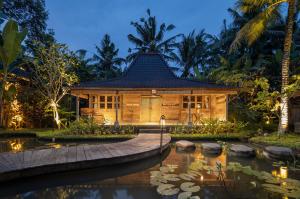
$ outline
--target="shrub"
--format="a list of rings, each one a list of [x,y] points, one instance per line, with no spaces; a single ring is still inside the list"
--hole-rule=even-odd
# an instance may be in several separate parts
[[[170,128],[170,133],[175,134],[214,134],[212,135],[223,134],[236,133],[240,132],[243,128],[245,128],[247,124],[242,122],[237,122],[223,121],[215,119],[202,119],[199,124],[200,125],[195,125],[191,127],[189,127],[185,125],[173,127]]]
[[[89,134],[100,135],[119,134],[132,134],[136,133],[136,129],[132,126],[121,126],[117,128],[113,126],[108,126],[103,124],[99,124],[92,118],[81,118],[77,121],[75,121],[71,123],[69,127],[66,131],[67,134],[72,134],[91,135]]]

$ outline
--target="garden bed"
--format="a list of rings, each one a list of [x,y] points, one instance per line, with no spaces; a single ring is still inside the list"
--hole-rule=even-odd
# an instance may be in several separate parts
[[[114,140],[114,141],[118,140],[122,141],[134,138],[137,135],[133,134],[127,134],[119,133],[102,135],[100,134],[74,134],[66,133],[66,130],[41,129],[22,129],[18,130],[0,130],[0,138],[24,138],[26,137],[37,138],[40,140],[48,141],[52,141],[54,137],[55,141],[65,141],[94,140],[104,141]]]
[[[293,149],[300,150],[300,135],[296,134],[286,134],[279,137],[277,134],[278,133],[274,133],[266,136],[259,136],[253,137],[249,139],[250,142],[258,144],[267,145],[281,146],[288,147]]]
[[[202,140],[212,141],[210,140],[217,141],[248,141],[249,137],[249,135],[244,133],[234,133],[230,134],[191,134],[171,134],[171,136],[172,140],[176,141],[177,140],[195,140],[193,141]]]

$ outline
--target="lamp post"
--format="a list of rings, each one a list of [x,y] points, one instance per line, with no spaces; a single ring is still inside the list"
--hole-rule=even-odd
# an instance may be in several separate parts
[[[165,117],[163,114],[160,119],[161,130],[160,143],[160,152],[162,155],[162,148],[163,134],[164,129],[165,125]]]

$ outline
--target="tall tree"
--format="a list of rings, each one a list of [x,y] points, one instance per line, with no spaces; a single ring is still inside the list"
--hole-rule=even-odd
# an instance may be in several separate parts
[[[136,29],[137,35],[129,34],[128,36],[128,40],[135,45],[135,49],[129,49],[130,54],[128,57],[129,60],[132,60],[138,53],[143,52],[158,52],[163,54],[166,59],[173,59],[169,55],[173,50],[174,45],[177,37],[178,37],[182,34],[178,34],[167,39],[164,38],[166,33],[172,31],[175,27],[173,24],[167,25],[164,23],[158,26],[157,22],[156,17],[151,15],[150,9],[147,9],[147,14],[146,18],[142,18],[138,21],[130,23]]]
[[[82,49],[78,50],[77,50],[75,54],[75,58],[76,58],[79,66],[74,68],[74,72],[76,73],[78,77],[80,82],[90,81],[94,79],[96,75],[92,73],[94,68],[92,64],[91,63],[93,59],[91,58],[87,58],[87,51]]]
[[[293,34],[295,22],[296,18],[295,17],[298,10],[298,4],[297,0],[239,0],[237,3],[238,8],[243,12],[250,13],[254,10],[261,9],[261,11],[251,20],[245,25],[242,28],[237,34],[235,39],[231,46],[231,49],[237,49],[241,42],[241,41],[245,40],[249,45],[253,44],[263,33],[266,29],[269,24],[279,15],[280,10],[279,10],[283,3],[288,3],[288,12],[286,20],[286,27],[284,43],[283,54],[281,65],[282,76],[281,81],[282,81],[281,92],[281,108],[280,106],[281,114],[279,128],[280,132],[286,132],[288,129],[288,102],[289,98],[286,92],[289,82],[289,67],[290,61],[291,47],[293,39]]]
[[[62,127],[61,126],[61,122],[59,114],[59,104],[62,99],[69,91],[70,86],[72,86],[78,79],[75,73],[71,70],[77,63],[74,59],[74,55],[71,54],[65,45],[57,44],[53,43],[48,48],[42,45],[38,45],[39,49],[37,50],[38,54],[34,63],[34,82],[38,90],[48,104],[48,107],[52,110],[53,114],[53,118],[58,128]]]
[[[97,51],[93,58],[96,62],[95,67],[95,72],[98,80],[99,79],[106,79],[116,77],[121,74],[121,65],[126,61],[122,58],[118,57],[118,55],[119,49],[116,48],[114,43],[111,40],[109,35],[105,34],[101,42],[101,46],[96,46]]]
[[[15,89],[13,85],[8,85],[8,76],[10,72],[14,69],[14,65],[13,64],[22,51],[21,44],[24,39],[26,35],[26,30],[19,32],[18,24],[14,21],[13,20],[9,20],[5,25],[1,36],[0,37],[0,59],[2,66],[1,72],[0,74],[2,77],[0,82],[1,86],[0,93],[0,125],[3,126],[4,124],[4,94],[8,92],[13,92]]]
[[[182,70],[182,72],[181,76],[184,77],[188,77],[195,76],[200,77],[200,71],[202,72],[203,72],[206,62],[208,58],[208,39],[210,36],[203,31],[205,30],[201,30],[196,36],[194,31],[187,35],[183,35],[182,41],[179,42],[175,45],[177,50],[177,53],[172,53],[171,56],[175,62],[176,61],[179,64]],[[194,73],[192,75],[192,68]],[[201,68],[199,71],[199,67],[201,67]]]
[[[47,25],[48,13],[45,8],[45,0],[3,0],[3,13],[4,17],[8,19],[11,18],[15,20],[22,28],[26,28],[28,31],[26,42],[27,46],[32,52],[35,48],[34,41],[38,41],[43,43],[54,42],[54,34],[53,30],[47,30]]]

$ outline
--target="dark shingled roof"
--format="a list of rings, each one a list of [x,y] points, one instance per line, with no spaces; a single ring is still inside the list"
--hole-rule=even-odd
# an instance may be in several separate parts
[[[193,80],[183,79],[175,76],[166,62],[160,54],[148,53],[144,54],[139,54],[129,67],[128,71],[122,77],[115,79],[100,81],[94,81],[84,82],[79,84],[74,88],[138,88],[210,88],[229,89],[231,88],[226,86],[210,83]]]

